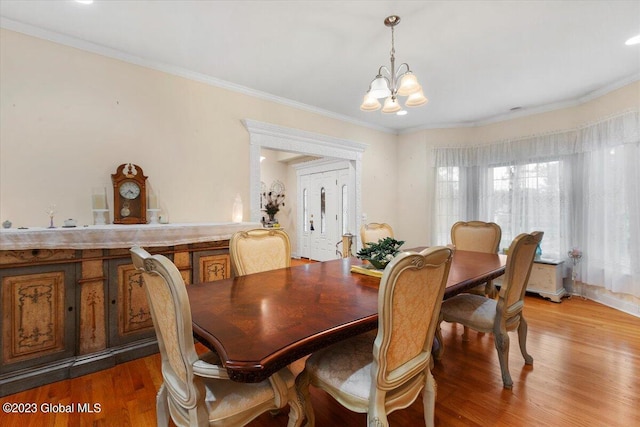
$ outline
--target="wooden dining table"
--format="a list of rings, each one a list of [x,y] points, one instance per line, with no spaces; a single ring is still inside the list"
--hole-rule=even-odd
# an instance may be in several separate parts
[[[378,289],[380,278],[351,272],[351,266],[364,264],[361,260],[352,257],[329,261],[312,263],[211,282],[187,285],[190,304],[194,337],[219,355],[231,379],[240,382],[259,382],[291,363],[319,349],[336,342],[376,328],[378,320]],[[502,255],[455,250],[444,298],[450,297],[504,274],[506,257]]]

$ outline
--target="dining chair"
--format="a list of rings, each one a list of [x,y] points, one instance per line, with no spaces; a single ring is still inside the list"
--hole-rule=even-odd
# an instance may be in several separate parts
[[[291,263],[291,249],[290,240],[287,233],[281,229],[267,229],[261,228],[237,232],[230,238],[230,255],[232,268],[236,276],[241,276],[281,268],[289,267]]]
[[[526,287],[534,260],[536,248],[541,243],[544,232],[536,231],[530,234],[522,233],[514,239],[509,248],[504,278],[497,300],[474,294],[460,294],[446,300],[442,303],[441,314],[441,321],[459,323],[479,332],[492,333],[499,360],[504,388],[511,389],[513,382],[508,368],[509,340],[508,332],[517,330],[520,350],[527,365],[533,365],[533,357],[526,351],[527,325],[523,312]],[[436,358],[441,359],[444,349],[441,331],[438,326],[437,335],[438,347]]]
[[[293,374],[286,368],[279,371],[261,383],[247,384],[230,380],[226,370],[216,353],[208,352],[200,356],[196,353],[192,333],[192,322],[190,306],[184,282],[178,269],[169,259],[161,255],[151,255],[145,250],[137,246],[130,249],[133,265],[141,272],[161,355],[161,368],[163,380],[156,397],[157,426],[169,426],[169,417],[178,426],[211,426],[244,425],[265,412],[279,409],[290,404],[290,426],[300,426],[302,419],[302,408],[297,398]]]
[[[287,233],[281,229],[266,229],[262,228],[237,232],[231,237],[229,246],[232,269],[235,276],[239,276],[282,268],[291,267],[291,249],[290,240]],[[287,365],[291,372],[296,376],[303,369],[306,358],[302,358]]]
[[[394,237],[393,229],[389,224],[385,223],[371,223],[361,225],[360,232],[362,247],[367,247],[369,243],[377,243],[381,239],[388,237]]]
[[[498,253],[502,234],[500,226],[494,222],[472,221],[467,222],[461,221],[457,221],[451,228],[451,240],[456,249],[471,251],[490,253]],[[486,295],[494,299],[498,293],[492,281],[488,281],[484,285],[480,285],[467,291],[468,293],[472,293],[480,295]]]
[[[386,267],[380,282],[378,296],[378,329],[337,343],[313,353],[306,362],[305,368],[296,380],[296,386],[304,401],[303,408],[309,426],[315,426],[315,418],[310,399],[309,385],[323,389],[342,405],[352,411],[367,414],[367,426],[388,426],[387,414],[411,405],[423,391],[424,418],[426,426],[434,426],[435,396],[435,381],[431,373],[431,350],[439,316],[439,312],[451,264],[452,249],[442,247],[432,247],[419,252],[402,252]]]

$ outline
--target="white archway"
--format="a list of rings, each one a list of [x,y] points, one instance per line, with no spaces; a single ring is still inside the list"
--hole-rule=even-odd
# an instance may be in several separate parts
[[[284,151],[321,157],[325,157],[352,161],[354,165],[355,211],[355,218],[356,232],[359,228],[361,223],[362,203],[361,191],[362,171],[362,154],[369,145],[362,143],[296,129],[288,128],[244,118],[243,123],[249,132],[250,136],[250,220],[258,223],[263,215],[260,209],[260,156],[262,148]]]

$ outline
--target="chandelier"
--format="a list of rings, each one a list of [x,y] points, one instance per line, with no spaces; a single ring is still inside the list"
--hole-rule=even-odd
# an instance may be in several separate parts
[[[421,87],[412,71],[407,63],[402,63],[396,71],[395,66],[394,27],[400,23],[400,17],[395,15],[390,15],[384,20],[384,24],[391,29],[391,49],[390,56],[391,68],[390,70],[384,65],[379,68],[377,76],[370,84],[360,109],[364,111],[375,111],[380,109],[381,105],[378,99],[386,98],[382,107],[382,113],[394,113],[401,115],[408,113],[399,105],[398,96],[407,97],[404,105],[408,107],[417,107],[425,104],[429,101],[424,95]]]

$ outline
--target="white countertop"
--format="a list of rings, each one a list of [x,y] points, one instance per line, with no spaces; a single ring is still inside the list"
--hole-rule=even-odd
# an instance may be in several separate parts
[[[183,244],[206,242],[229,239],[235,232],[258,228],[262,228],[262,224],[250,222],[237,223],[228,222],[224,223],[187,223],[165,224],[112,225],[101,225],[48,228],[40,227],[0,229],[0,250],[55,249],[100,249],[129,248],[135,245],[146,247],[171,246]]]

